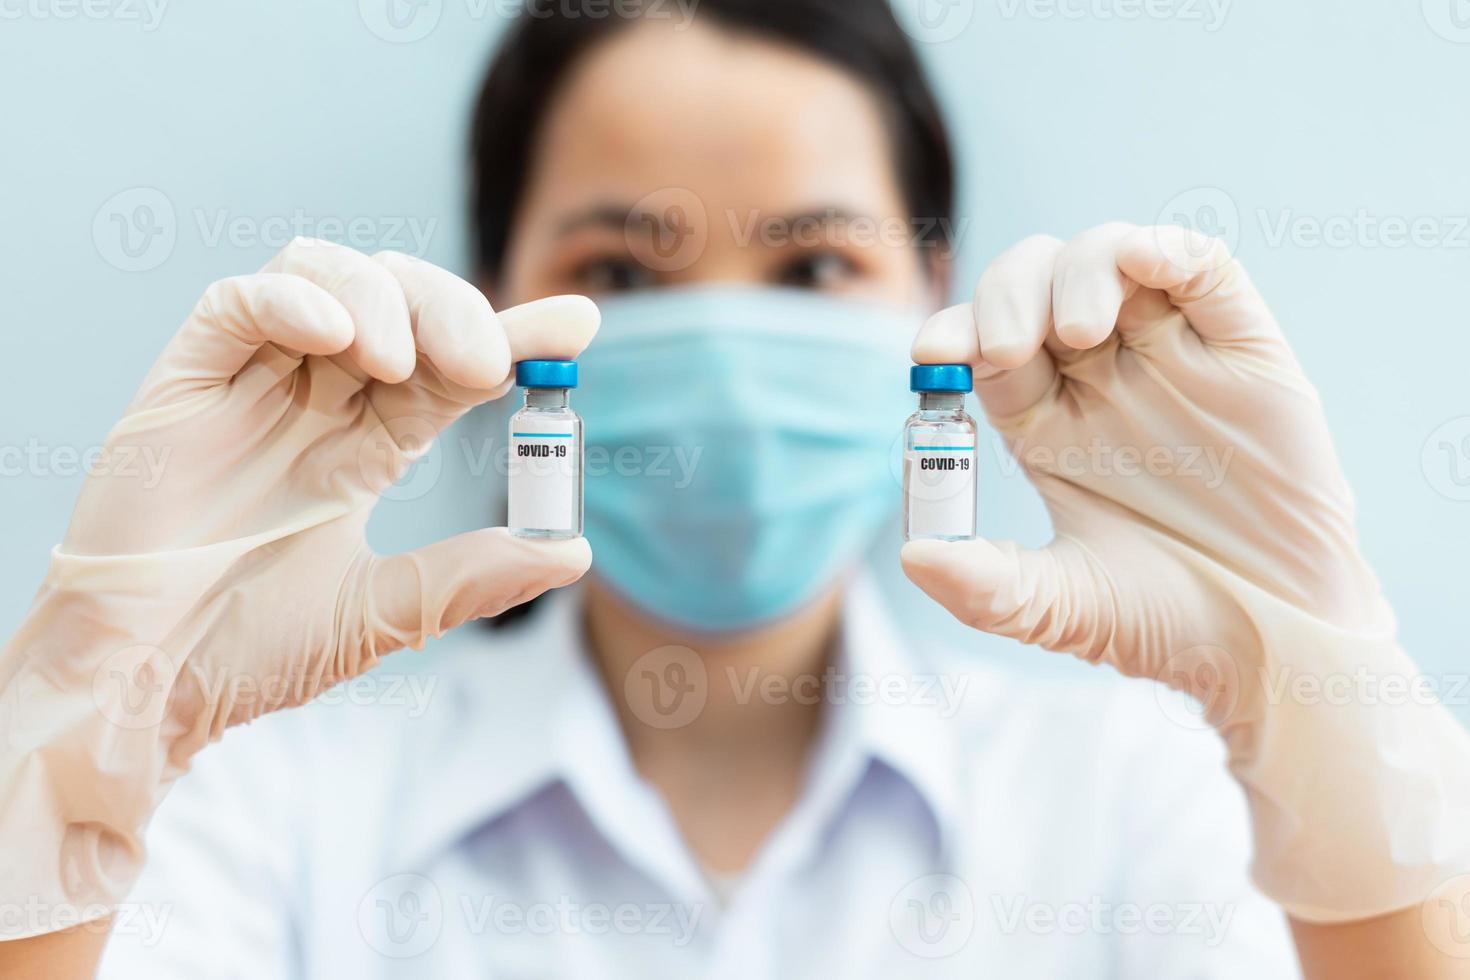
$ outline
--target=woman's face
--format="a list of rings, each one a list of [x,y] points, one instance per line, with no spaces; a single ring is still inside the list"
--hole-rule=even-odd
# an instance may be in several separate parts
[[[671,285],[712,282],[796,287],[909,304],[938,302],[939,273],[921,261],[879,104],[860,83],[825,61],[757,38],[698,23],[684,30],[646,21],[613,37],[590,52],[569,76],[544,125],[495,300],[504,307],[563,292],[596,295]]]

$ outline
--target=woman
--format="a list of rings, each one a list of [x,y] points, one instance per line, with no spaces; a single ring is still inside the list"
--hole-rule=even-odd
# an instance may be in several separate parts
[[[91,975],[106,935],[87,925],[144,878],[115,916],[106,976],[663,976],[1284,975],[1292,970],[1284,917],[1248,885],[1245,811],[1206,739],[1169,725],[1150,693],[1032,690],[901,640],[855,569],[897,502],[887,451],[912,398],[901,386],[914,329],[948,291],[952,188],[946,136],[910,49],[881,0],[704,0],[692,25],[659,16],[591,19],[540,7],[512,30],[485,83],[474,130],[481,289],[421,262],[295,242],[262,273],[214,285],[165,353],[108,445],[169,445],[172,463],[159,489],[94,477],[28,621],[6,652],[5,835],[25,845],[6,881],[41,900],[0,951],[0,964],[58,977]],[[917,361],[974,365],[984,406],[1047,500],[1059,538],[1040,553],[985,542],[909,544],[904,567],[919,585],[971,625],[1167,683],[1201,697],[1251,809],[1257,883],[1285,912],[1308,976],[1461,976],[1420,929],[1420,904],[1465,865],[1464,734],[1439,711],[1354,704],[1328,713],[1269,694],[1283,673],[1412,672],[1353,537],[1350,504],[1311,390],[1259,296],[1218,246],[1176,230],[1108,225],[1066,243],[1039,236],[1010,249],[982,278],[974,304],[934,315],[912,346]],[[573,398],[606,465],[587,482],[588,545],[476,532],[404,556],[374,557],[362,541],[367,513],[439,430],[506,391],[514,361],[580,357],[586,382]],[[433,695],[409,712],[387,684],[265,720],[194,757],[225,730],[359,677],[384,654],[576,581],[593,562],[587,582],[433,663]],[[1223,483],[1203,484],[1180,461],[1189,449],[1229,451]],[[138,835],[163,796],[145,869]],[[1077,463],[1082,446],[1107,448],[1111,464]]]

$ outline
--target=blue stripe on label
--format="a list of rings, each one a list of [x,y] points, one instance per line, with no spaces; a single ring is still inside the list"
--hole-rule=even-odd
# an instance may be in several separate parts
[[[975,446],[918,446],[912,447],[914,451],[974,451]]]
[[[514,438],[564,438],[568,439],[573,438],[573,434],[549,433],[523,433],[517,432],[512,434]]]

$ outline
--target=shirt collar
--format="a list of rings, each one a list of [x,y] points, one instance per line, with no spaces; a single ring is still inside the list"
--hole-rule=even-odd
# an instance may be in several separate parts
[[[842,623],[842,642],[835,666],[840,673],[832,724],[848,725],[865,752],[909,783],[928,807],[945,850],[953,844],[963,805],[964,758],[956,721],[970,684],[953,670],[928,661],[900,631],[879,588],[865,575],[853,581],[845,598]]]
[[[403,867],[420,867],[480,827],[501,816],[564,777],[562,729],[568,716],[597,706],[592,687],[598,683],[583,650],[574,599],[564,593],[548,595],[526,621],[497,633],[468,627],[439,642],[452,648],[443,652],[439,690],[448,694],[449,706],[439,713],[416,750],[418,759],[404,765],[403,809],[397,835],[398,859]]]
[[[666,815],[633,767],[610,701],[585,646],[575,588],[549,596],[528,623],[505,634],[506,650],[484,650],[493,635],[481,633],[446,664],[440,690],[452,690],[451,706],[418,749],[424,764],[407,767],[395,856],[403,867],[420,867],[479,828],[505,814],[557,782],[568,786],[612,839],[654,842],[672,839],[664,834],[619,833],[608,823],[666,820]],[[862,576],[853,582],[844,601],[841,643],[826,690],[831,701],[824,740],[856,743],[853,748],[896,773],[911,785],[933,816],[942,849],[951,846],[960,815],[963,762],[953,717],[962,707],[955,700],[956,677],[917,657],[897,630],[877,586]],[[684,886],[689,886],[687,867],[652,845],[641,857]],[[595,806],[598,799],[618,801],[614,806]]]

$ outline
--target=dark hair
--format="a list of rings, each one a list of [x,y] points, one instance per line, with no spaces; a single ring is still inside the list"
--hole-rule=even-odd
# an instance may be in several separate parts
[[[891,134],[893,158],[912,218],[924,219],[915,226],[926,256],[936,256],[953,245],[954,167],[948,134],[936,99],[909,40],[897,22],[887,0],[699,0],[694,12],[728,29],[749,32],[815,55],[863,80],[882,104]],[[471,131],[472,206],[476,272],[493,283],[500,276],[542,124],[565,78],[582,55],[633,22],[630,17],[567,13],[567,0],[527,0],[527,6],[507,32],[480,90]],[[492,629],[508,627],[528,616],[536,601],[515,607],[485,622]],[[645,4],[645,0],[618,0],[622,12]]]
[[[724,27],[766,37],[818,56],[864,81],[884,105],[891,131],[895,165],[912,216],[922,218],[920,243],[936,254],[948,246],[954,200],[954,172],[950,143],[937,102],[908,38],[896,20],[888,0],[699,0],[694,12]],[[593,46],[634,21],[631,17],[568,13],[565,0],[528,0],[528,5],[508,31],[481,88],[472,126],[472,203],[477,271],[494,282],[501,272],[541,125],[560,86],[577,60]],[[623,11],[642,9],[645,0],[621,1]]]

